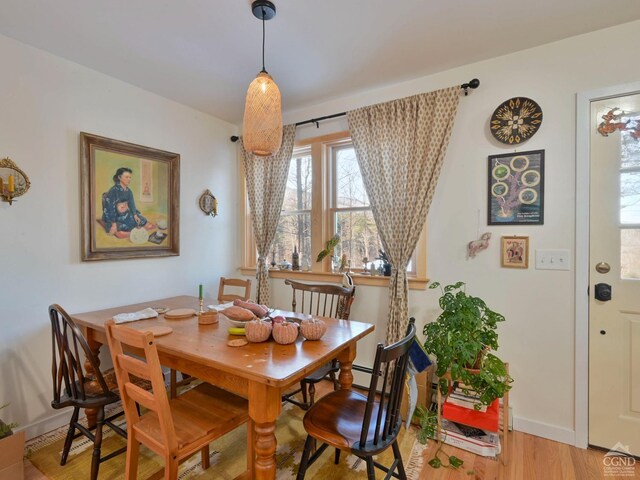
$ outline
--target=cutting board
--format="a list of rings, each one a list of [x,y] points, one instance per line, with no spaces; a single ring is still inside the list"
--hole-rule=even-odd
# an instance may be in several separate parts
[[[153,333],[155,337],[164,336],[162,335],[167,335],[173,332],[173,328],[166,326],[157,325],[155,326],[146,327],[144,330]]]
[[[195,315],[196,313],[194,309],[186,308],[181,308],[177,309],[170,310],[164,314],[165,319],[173,320],[174,319],[182,319],[189,318]]]

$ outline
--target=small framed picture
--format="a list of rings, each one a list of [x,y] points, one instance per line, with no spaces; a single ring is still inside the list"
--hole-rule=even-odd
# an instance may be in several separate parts
[[[501,266],[507,268],[520,268],[527,269],[528,267],[529,249],[529,236],[503,236],[501,239]]]

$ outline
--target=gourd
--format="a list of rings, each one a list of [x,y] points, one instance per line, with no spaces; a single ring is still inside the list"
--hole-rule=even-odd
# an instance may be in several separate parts
[[[280,323],[274,322],[272,333],[274,339],[277,343],[282,344],[290,344],[296,341],[298,334],[298,325],[293,322],[289,322],[285,321]]]
[[[248,341],[255,343],[263,342],[267,340],[271,334],[272,327],[270,322],[257,319],[250,321],[245,324],[245,335]]]
[[[225,309],[221,313],[228,317],[228,318],[232,320],[244,322],[254,320],[255,316],[252,312],[246,309],[237,306],[233,306]]]
[[[319,340],[323,336],[326,331],[327,327],[324,321],[314,318],[302,320],[300,328],[302,336],[308,340]]]

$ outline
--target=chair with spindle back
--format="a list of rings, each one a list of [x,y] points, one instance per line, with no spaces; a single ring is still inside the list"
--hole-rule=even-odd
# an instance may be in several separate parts
[[[137,479],[139,444],[142,443],[165,459],[164,478],[168,480],[176,480],[179,464],[200,450],[202,457],[202,465],[205,470],[209,467],[209,443],[248,421],[248,405],[246,400],[209,384],[201,384],[176,398],[170,400],[165,389],[163,376],[153,333],[132,329],[109,320],[105,325],[108,341],[129,430],[125,475],[126,480]],[[149,380],[152,385],[152,392],[145,391],[130,381],[133,375]],[[141,358],[131,356],[124,353],[123,346],[143,353]],[[139,404],[150,410],[141,416],[136,409]]]
[[[355,286],[349,287],[332,284],[312,284],[286,279],[285,284],[291,286],[293,291],[292,310],[298,312],[319,316],[337,318],[345,320],[349,319],[350,309],[355,297]],[[340,370],[336,359],[324,365],[302,380],[300,384],[300,388],[283,396],[283,400],[288,401],[306,410],[315,402],[315,384],[328,377],[334,383],[334,389],[338,388],[336,373]],[[293,396],[302,392],[303,402],[296,401]]]
[[[402,422],[400,411],[410,347],[415,337],[415,320],[411,317],[405,338],[385,348],[381,343],[377,346],[368,395],[345,389],[332,392],[318,400],[306,413],[303,420],[304,428],[308,433],[296,480],[303,480],[307,469],[324,451],[328,446],[336,448],[335,463],[339,462],[340,452],[344,450],[365,460],[367,467],[367,479],[375,480],[375,467],[379,468],[387,473],[386,478],[393,477],[406,480],[406,475],[397,441]],[[388,468],[373,460],[373,456],[385,451],[390,445],[394,451],[394,463]],[[323,443],[312,455],[317,441]]]
[[[117,402],[121,399],[115,391],[116,387],[113,371],[100,372],[99,363],[89,346],[81,330],[73,321],[64,309],[57,304],[53,304],[48,308],[52,331],[52,364],[53,398],[51,405],[55,410],[73,406],[73,412],[66,437],[61,457],[61,466],[66,464],[70,448],[74,439],[83,434],[92,441],[94,445],[90,476],[91,480],[97,479],[99,464],[127,450],[122,448],[101,458],[102,432],[104,424],[126,439],[127,433],[111,421],[123,413],[121,412],[104,419],[104,407]],[[97,419],[94,433],[78,421],[81,408],[97,410]],[[88,363],[94,372],[88,376],[83,366]]]

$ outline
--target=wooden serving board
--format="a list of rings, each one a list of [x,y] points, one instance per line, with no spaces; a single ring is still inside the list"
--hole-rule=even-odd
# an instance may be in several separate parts
[[[157,337],[169,334],[173,332],[173,330],[171,327],[159,325],[154,326],[147,327],[143,330],[153,333],[155,337]]]
[[[197,314],[194,309],[186,308],[178,308],[180,309],[175,309],[167,311],[164,315],[165,319],[182,319],[189,318]]]

